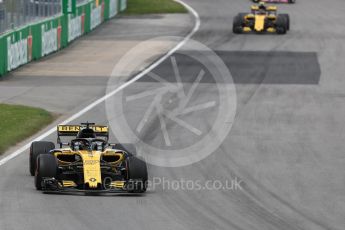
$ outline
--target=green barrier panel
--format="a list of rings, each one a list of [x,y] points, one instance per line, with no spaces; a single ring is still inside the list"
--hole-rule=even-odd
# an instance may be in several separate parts
[[[4,73],[6,72],[7,60],[6,62],[7,58],[7,45],[5,41],[5,38],[4,37],[0,37],[0,73]]]
[[[85,21],[84,28],[85,28],[84,32],[86,33],[90,32],[91,28],[90,30],[91,21],[90,19],[91,11],[91,4],[86,5],[84,6],[85,14]]]
[[[104,0],[105,7],[104,12],[104,20],[105,20],[109,19],[109,15],[110,1],[108,0]]]
[[[0,77],[9,71],[10,71],[33,60],[36,60],[59,50],[67,46],[70,42],[87,33],[98,26],[104,21],[115,16],[119,11],[119,9],[125,9],[126,5],[126,0],[92,0],[77,7],[74,14],[66,14],[34,24],[28,25],[17,30],[11,31],[1,36],[0,37]]]

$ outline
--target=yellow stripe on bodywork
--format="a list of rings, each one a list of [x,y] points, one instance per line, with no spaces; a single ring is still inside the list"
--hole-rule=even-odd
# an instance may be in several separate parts
[[[70,181],[64,180],[62,181],[63,187],[76,187],[77,186],[74,181]]]
[[[243,31],[246,32],[251,32],[252,31],[250,27],[243,27]]]
[[[267,32],[274,33],[276,32],[276,29],[271,27],[269,28],[267,28]]]
[[[97,151],[87,152],[89,151],[79,151],[83,154],[81,154],[83,162],[84,170],[84,183],[86,184],[88,183],[90,188],[97,188],[97,185],[102,183],[101,178],[101,174],[100,161],[101,153]]]
[[[113,182],[112,181],[110,185],[112,188],[116,188],[120,189],[124,188],[125,182],[123,181],[114,181]]]
[[[262,32],[264,30],[265,22],[266,15],[256,15],[255,18],[255,28],[254,26],[255,31]]]

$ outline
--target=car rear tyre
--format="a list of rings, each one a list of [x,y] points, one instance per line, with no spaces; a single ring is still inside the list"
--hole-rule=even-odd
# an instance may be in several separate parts
[[[43,178],[57,178],[57,170],[58,168],[55,156],[47,154],[42,154],[37,157],[37,169],[35,173],[35,185],[37,190],[42,190],[42,182]]]
[[[48,154],[51,150],[55,149],[55,144],[51,142],[40,141],[38,142],[34,142],[32,143],[30,148],[29,163],[30,172],[31,176],[34,176],[35,174],[37,158],[40,154]]]
[[[128,192],[133,193],[142,193],[146,192],[147,186],[148,177],[147,166],[145,161],[139,158],[133,156],[128,158],[127,159],[128,179],[128,180],[133,182],[135,183],[131,184],[129,190],[128,188]]]

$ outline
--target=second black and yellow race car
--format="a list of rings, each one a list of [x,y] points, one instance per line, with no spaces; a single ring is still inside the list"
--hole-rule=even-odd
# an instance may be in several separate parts
[[[35,176],[35,185],[37,190],[41,190],[47,192],[75,192],[100,193],[105,192],[109,193],[116,192],[121,192],[142,193],[146,191],[148,178],[147,167],[145,161],[136,155],[136,147],[132,144],[111,144],[108,142],[109,134],[107,126],[101,126],[90,123],[84,123],[80,125],[60,125],[56,128],[58,137],[57,142],[60,148],[56,148],[54,143],[45,141],[33,142],[30,149],[30,173]],[[65,143],[60,139],[63,137],[73,137],[73,139]]]
[[[258,5],[252,5],[250,13],[240,13],[234,17],[233,26],[233,32],[237,34],[244,33],[252,32],[261,33],[270,33],[285,34],[290,28],[290,19],[288,14],[277,14],[277,6],[266,6],[263,2]]]

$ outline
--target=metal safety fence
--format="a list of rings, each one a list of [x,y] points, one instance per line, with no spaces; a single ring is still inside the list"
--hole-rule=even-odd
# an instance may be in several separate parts
[[[2,33],[15,28],[46,18],[61,14],[62,8],[62,0],[0,0],[0,33]]]
[[[0,0],[0,34],[12,29],[14,29],[28,24],[40,20],[62,14],[62,0]],[[84,4],[90,0],[77,0],[77,5]]]

